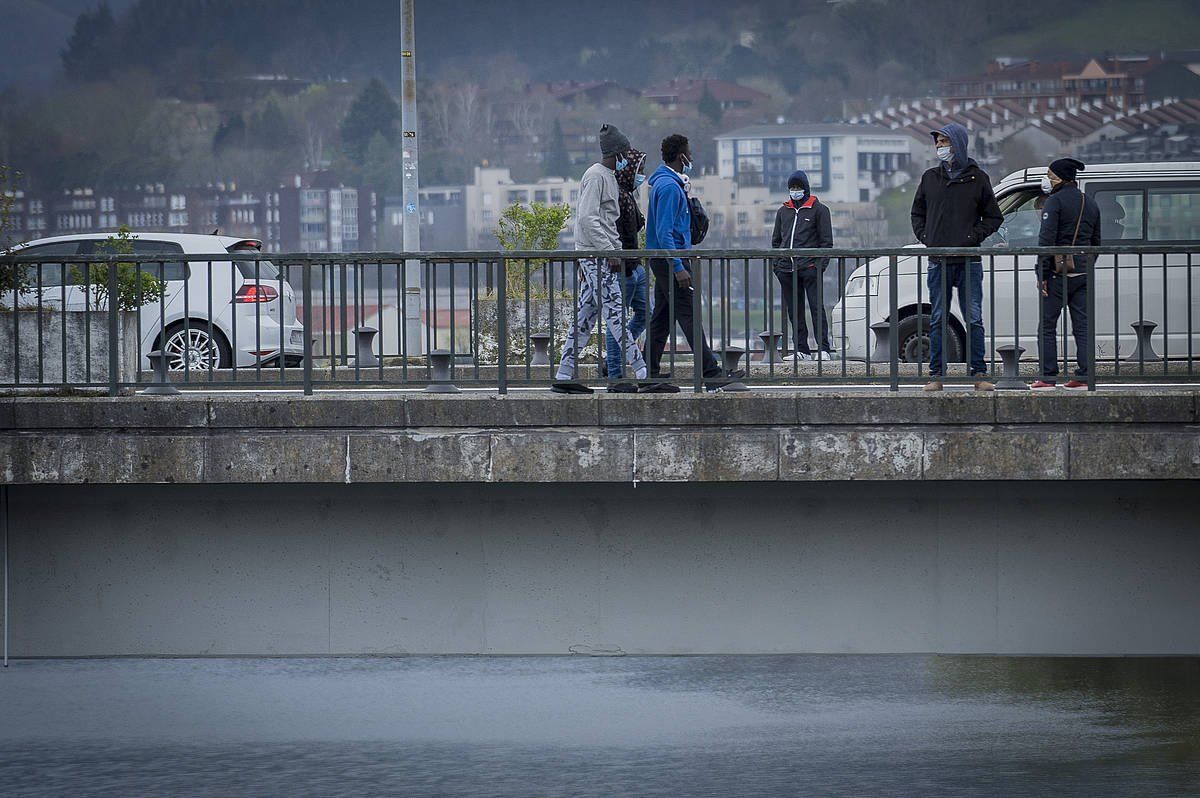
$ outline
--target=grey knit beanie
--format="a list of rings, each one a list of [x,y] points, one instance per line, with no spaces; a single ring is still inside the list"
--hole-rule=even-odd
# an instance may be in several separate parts
[[[618,155],[628,150],[631,146],[628,138],[615,126],[606,123],[600,128],[599,140],[602,156]]]

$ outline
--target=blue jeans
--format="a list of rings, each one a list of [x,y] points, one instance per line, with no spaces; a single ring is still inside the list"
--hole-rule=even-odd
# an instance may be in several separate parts
[[[968,284],[968,266],[961,259],[945,264],[939,260],[931,259],[928,268],[927,283],[932,310],[929,333],[930,339],[930,352],[929,373],[932,378],[944,375],[942,330],[943,316],[951,291],[957,291],[960,312],[963,319],[969,319],[970,374],[974,376],[986,374],[987,370],[984,357],[985,336],[982,318],[982,302],[983,272],[981,259],[970,259]],[[945,293],[941,292],[943,271],[945,269]],[[968,292],[970,297],[970,311],[968,315],[967,302]]]
[[[647,317],[646,272],[645,267],[640,265],[630,273],[619,278],[624,304],[629,310],[627,327],[635,341],[646,328]],[[606,358],[608,378],[619,379],[622,375],[622,367],[624,360],[621,349],[610,332],[606,332]]]

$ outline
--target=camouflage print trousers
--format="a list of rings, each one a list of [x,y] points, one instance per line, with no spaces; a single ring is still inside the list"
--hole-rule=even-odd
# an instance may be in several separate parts
[[[609,269],[605,260],[581,259],[579,263],[581,277],[576,316],[571,335],[564,345],[556,379],[561,380],[575,380],[578,354],[587,344],[598,314],[602,317],[605,327],[619,343],[637,378],[645,378],[646,365],[642,354],[629,330],[618,274]]]

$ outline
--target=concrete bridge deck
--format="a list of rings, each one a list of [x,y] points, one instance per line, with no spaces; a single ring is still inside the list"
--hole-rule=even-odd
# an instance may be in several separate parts
[[[545,393],[432,395],[415,392],[330,393],[307,397],[287,392],[186,394],[173,397],[64,398],[20,397],[0,400],[0,484],[558,482],[765,482],[871,480],[1186,480],[1200,478],[1200,390],[1164,390],[982,394],[951,392],[936,396],[882,391],[796,392],[767,390],[748,394],[555,396]]]

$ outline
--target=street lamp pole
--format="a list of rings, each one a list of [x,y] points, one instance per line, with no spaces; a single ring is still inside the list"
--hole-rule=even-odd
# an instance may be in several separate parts
[[[401,88],[402,154],[403,250],[407,253],[420,252],[420,222],[418,154],[418,123],[416,99],[414,0],[401,0]],[[421,261],[409,259],[405,267],[404,290],[406,294],[405,343],[404,355],[419,355],[423,353],[421,334],[421,294],[422,270]]]

